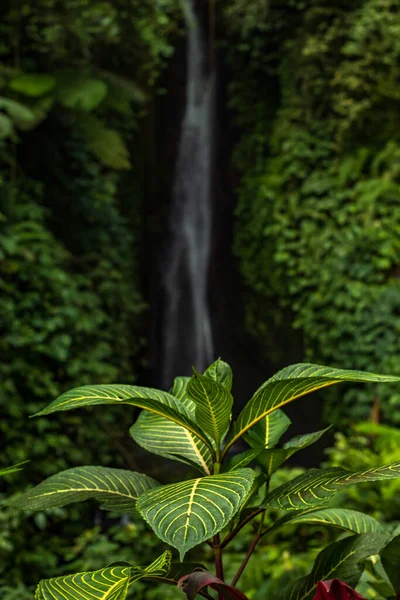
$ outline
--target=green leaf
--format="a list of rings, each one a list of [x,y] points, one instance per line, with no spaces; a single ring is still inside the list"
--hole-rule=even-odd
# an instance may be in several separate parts
[[[13,123],[11,119],[7,116],[1,113],[0,114],[0,140],[5,139],[6,139],[12,135],[14,131]]]
[[[383,567],[379,556],[376,555],[366,562],[365,569],[361,578],[357,586],[357,591],[363,598],[371,598],[374,600],[396,600],[394,590]]]
[[[222,385],[230,392],[232,387],[233,377],[232,370],[230,366],[219,357],[213,364],[208,367],[204,373],[205,376],[209,378]]]
[[[21,466],[25,464],[30,461],[26,461],[19,463],[9,467],[3,468],[5,469],[0,469],[0,476],[5,476],[22,470]]]
[[[332,497],[342,488],[349,485],[371,481],[376,481],[389,479],[400,478],[400,462],[371,469],[365,471],[349,472],[341,468],[313,469],[280,486],[268,494],[265,501],[267,507],[291,510],[297,510],[320,505],[324,503]]]
[[[229,426],[233,401],[233,398],[229,391],[222,385],[206,376],[195,372],[187,386],[187,393],[189,397],[195,404],[195,409],[196,421],[203,431],[207,433],[211,439],[215,441],[217,448],[219,448],[222,440]]]
[[[41,416],[61,411],[70,410],[87,406],[125,404],[138,407],[168,419],[184,427],[200,438],[211,449],[210,442],[190,416],[184,405],[168,393],[156,389],[136,386],[116,384],[109,385],[85,386],[75,388],[63,394],[34,416]]]
[[[367,533],[383,533],[385,528],[374,518],[358,511],[348,509],[332,508],[328,508],[317,511],[306,511],[302,514],[295,513],[285,516],[274,523],[270,530],[274,530],[287,525],[293,525],[302,524],[331,526],[354,533],[362,534]]]
[[[213,462],[211,452],[198,436],[179,425],[158,415],[143,411],[135,423],[130,429],[130,434],[139,445],[150,452],[191,465],[195,464],[206,474],[210,475]],[[170,395],[163,398],[167,406],[171,397],[181,402],[186,409],[190,418],[195,421],[195,406],[192,400],[186,395],[186,387],[190,377],[179,377],[174,380],[174,385],[170,391]]]
[[[296,399],[319,389],[343,382],[368,382],[381,383],[400,382],[399,377],[381,375],[360,371],[345,370],[326,367],[317,365],[301,363],[287,367],[276,374],[258,389],[240,414],[227,441],[224,453],[242,436],[257,423],[275,410],[281,408]]]
[[[116,130],[110,129],[106,126],[102,120],[92,115],[77,116],[77,123],[86,139],[89,150],[97,157],[102,164],[113,169],[120,170],[127,170],[131,168],[130,157],[129,152],[122,137]]]
[[[328,428],[315,432],[296,436],[284,444],[282,448],[276,449],[266,450],[259,454],[257,461],[269,477],[275,472],[277,468],[295,453],[317,442],[330,428],[330,425]]]
[[[283,449],[287,450],[292,453],[288,456],[299,450],[307,447],[315,443],[327,432],[332,428],[329,425],[328,427],[318,431],[310,433],[298,435],[288,441],[283,445]]]
[[[109,90],[106,99],[106,103],[108,107],[126,114],[130,113],[131,102],[135,102],[137,104],[145,104],[148,98],[146,92],[134,81],[103,69],[96,69],[96,71],[107,84]]]
[[[263,451],[262,448],[251,448],[251,449],[236,455],[232,457],[228,463],[226,470],[231,471],[241,468],[245,467],[249,464]]]
[[[189,405],[194,409],[195,407],[194,403],[188,398],[187,392],[186,388],[191,378],[186,376],[179,376],[174,379],[173,385],[169,391],[170,395],[171,395],[179,400],[183,401],[184,404]]]
[[[233,528],[237,526],[241,522],[245,520],[248,522],[248,519],[262,513],[263,509],[259,507],[261,503],[260,498],[261,493],[265,497],[265,489],[261,491],[267,480],[268,479],[263,472],[257,474],[252,484],[252,486],[245,500],[242,505],[241,509],[234,521]]]
[[[89,112],[97,108],[107,95],[107,86],[104,81],[90,77],[85,77],[73,72],[64,72],[57,77],[57,99],[60,104],[67,108]]]
[[[283,411],[278,409],[265,417],[249,430],[245,437],[248,444],[254,448],[273,448],[278,442],[281,437],[286,431],[291,424],[291,421]]]
[[[355,588],[364,570],[364,563],[369,556],[378,554],[387,540],[387,535],[376,533],[369,533],[360,535],[354,535],[334,543],[323,550],[317,557],[312,570],[310,574],[285,586],[279,595],[277,600],[311,600],[314,596],[317,582],[337,578]]]
[[[47,115],[53,103],[53,97],[49,96],[46,96],[39,98],[33,102],[31,101],[29,106],[8,98],[0,98],[0,109],[4,109],[12,120],[13,124],[19,129],[23,131],[27,131],[32,129],[38,125]]]
[[[29,119],[23,118],[22,114],[14,116],[14,121],[16,126],[23,131],[27,131],[31,130],[39,125],[47,116],[54,103],[54,98],[51,96],[46,96],[36,100],[35,102],[30,104],[29,111],[30,109],[32,115]]]
[[[381,561],[387,575],[397,595],[400,593],[400,535],[397,535],[386,545],[381,554]]]
[[[156,578],[164,576],[168,574],[171,568],[171,564],[172,554],[170,550],[167,550],[154,561],[150,566],[146,567],[132,567],[132,570],[130,580],[130,584],[131,584],[143,578]]]
[[[138,499],[137,506],[139,512],[151,527],[159,538],[179,550],[181,561],[187,551],[221,531],[237,513],[250,490],[256,474],[250,469],[242,469],[229,474],[214,475],[169,485],[147,492]]]
[[[93,600],[125,600],[129,587],[138,580],[144,578],[149,578],[166,575],[169,571],[171,559],[171,553],[167,551],[148,567],[132,567],[128,565],[113,565],[96,571],[64,576],[41,581],[35,593],[35,600],[84,600],[88,599]]]
[[[11,80],[9,86],[12,90],[31,97],[37,97],[46,94],[55,88],[56,84],[56,80],[54,76],[47,74],[39,74],[22,74]]]
[[[118,512],[134,512],[136,501],[141,494],[160,485],[157,481],[143,474],[119,469],[91,466],[68,469],[50,477],[32,489],[11,501],[10,505],[16,508],[33,511],[65,506],[65,505],[90,499],[96,499],[103,509]]]
[[[28,107],[21,103],[9,98],[0,97],[0,109],[5,110],[8,114],[14,121],[21,122],[30,122],[35,120],[35,115],[33,111]]]

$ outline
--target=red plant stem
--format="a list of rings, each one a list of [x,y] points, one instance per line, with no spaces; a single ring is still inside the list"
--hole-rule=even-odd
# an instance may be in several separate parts
[[[261,537],[261,535],[259,531],[254,538],[252,543],[238,570],[236,574],[231,583],[231,587],[235,587],[244,570],[247,565],[247,564]]]
[[[222,551],[219,534],[213,537],[213,547],[216,575],[221,581],[224,581],[224,574],[222,558]],[[223,600],[223,596],[219,593],[218,598],[219,600]]]
[[[247,516],[244,520],[240,522],[232,532],[225,537],[221,544],[221,549],[224,549],[233,538],[238,534],[241,529],[253,519],[260,514],[264,513],[266,509],[262,508],[259,508],[261,509],[256,509],[254,512]]]

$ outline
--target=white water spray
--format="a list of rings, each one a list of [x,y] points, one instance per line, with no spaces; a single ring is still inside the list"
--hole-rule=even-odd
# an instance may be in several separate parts
[[[210,260],[212,222],[211,181],[214,88],[215,75],[211,68],[207,68],[209,46],[195,11],[195,0],[181,0],[188,35],[187,60],[186,106],[182,124],[176,168],[170,226],[171,237],[164,275],[164,285],[166,293],[166,306],[164,326],[163,370],[162,382],[166,388],[170,385],[177,374],[190,374],[192,365],[201,372],[213,359],[213,344],[210,315],[207,298],[209,264]]]

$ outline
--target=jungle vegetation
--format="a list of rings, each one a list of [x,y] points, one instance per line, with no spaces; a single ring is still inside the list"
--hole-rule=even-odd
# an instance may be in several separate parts
[[[93,411],[85,422],[81,413],[69,413],[62,417],[27,419],[45,404],[71,388],[85,384],[136,383],[149,364],[149,293],[143,282],[146,268],[145,239],[149,231],[162,227],[145,217],[144,148],[148,145],[157,103],[167,94],[165,74],[184,37],[178,0],[3,0],[0,9],[0,470],[29,459],[29,467],[1,479],[1,494],[9,496],[60,471],[86,464],[136,469],[133,444],[125,434],[133,422],[134,410]],[[259,352],[275,370],[287,364],[287,349],[295,342],[299,360],[399,376],[400,324],[400,109],[400,0],[216,0],[216,46],[227,84],[227,107],[234,143],[226,149],[235,178],[234,252],[242,283],[247,333]],[[137,522],[118,527],[87,504],[24,516],[2,506],[0,513],[0,589],[3,600],[28,600],[37,581],[60,573],[101,568],[105,555],[124,560],[133,540],[154,559],[159,549]],[[346,441],[354,434],[348,425],[371,416],[396,437],[394,428],[400,424],[400,395],[395,386],[349,386],[326,395],[325,413],[330,422],[345,424]],[[303,575],[308,569],[301,542],[283,540],[289,557],[281,571]],[[376,466],[376,433],[367,433],[368,464],[356,464],[355,470]],[[388,491],[388,514],[393,521],[400,520],[396,493]],[[364,508],[370,495],[355,498],[353,508]],[[278,572],[277,549],[270,551],[270,564]],[[252,588],[254,577],[250,574],[245,591]]]

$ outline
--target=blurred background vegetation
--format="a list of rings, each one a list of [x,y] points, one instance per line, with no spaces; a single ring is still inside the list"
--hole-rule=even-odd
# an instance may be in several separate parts
[[[151,315],[146,235],[163,226],[148,216],[145,174],[158,179],[144,163],[158,108],[168,101],[167,71],[181,50],[184,35],[179,0],[3,0],[0,10],[0,467],[30,459],[25,471],[2,480],[2,493],[10,495],[62,469],[87,463],[137,468],[134,443],[125,434],[133,420],[130,410],[72,413],[60,418],[28,420],[29,416],[65,389],[78,384],[147,381],[152,345],[150,330]],[[293,353],[299,360],[400,375],[400,0],[216,0],[217,52],[224,83],[224,119],[229,122],[229,139],[220,144],[228,159],[235,202],[233,251],[241,283],[246,334],[270,370],[290,363]],[[0,593],[2,600],[28,600],[38,579],[65,572],[93,569],[117,559],[143,562],[143,555],[156,555],[158,542],[137,522],[116,521],[84,504],[44,514],[21,515],[4,508],[0,512]],[[326,458],[331,464],[362,468],[399,458],[400,391],[354,387],[332,393],[325,407],[325,420],[345,425],[345,435],[338,435]],[[309,538],[301,531],[259,550],[244,581],[244,591],[256,600],[272,592],[284,578],[303,574],[312,561],[304,552],[331,533],[318,529]],[[388,522],[400,521],[399,486],[395,483],[346,492],[346,506],[364,509]],[[158,590],[146,592],[138,587],[135,598],[157,599]],[[232,550],[231,565],[247,536],[245,532]]]

